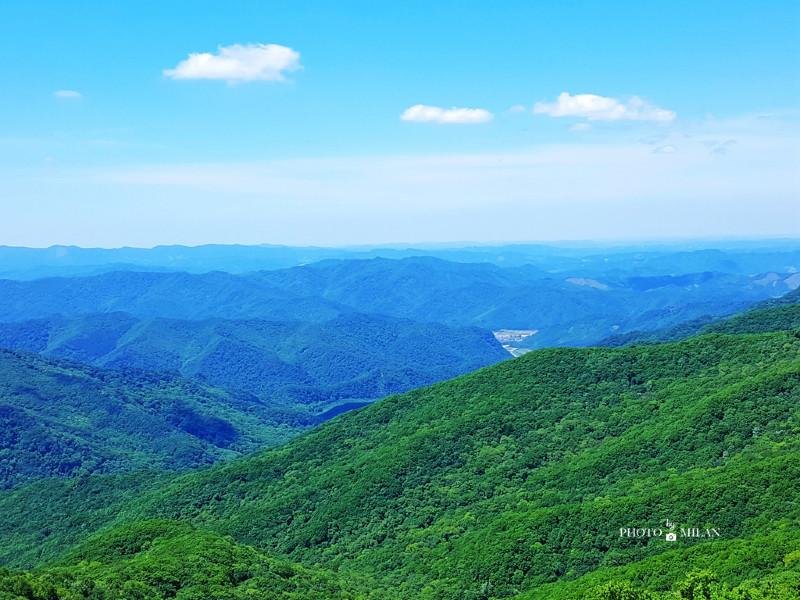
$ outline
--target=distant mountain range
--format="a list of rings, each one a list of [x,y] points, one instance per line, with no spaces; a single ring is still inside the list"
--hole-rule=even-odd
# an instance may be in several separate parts
[[[56,276],[89,275],[121,270],[176,271],[198,273],[221,271],[234,273],[289,268],[328,259],[365,259],[381,257],[391,259],[426,256],[457,262],[487,263],[508,267],[532,265],[552,273],[571,273],[579,277],[594,277],[612,274],[661,275],[709,271],[748,274],[773,271],[786,272],[788,268],[800,269],[800,242],[796,240],[760,240],[756,241],[706,241],[653,244],[609,244],[586,243],[485,245],[455,244],[411,247],[402,245],[346,248],[294,247],[270,245],[244,245],[159,246],[152,248],[84,248],[73,246],[53,246],[49,248],[0,247],[0,278],[27,279]]]
[[[589,345],[612,335],[630,331],[662,329],[701,316],[715,317],[733,313],[759,301],[783,294],[800,285],[800,274],[790,272],[749,274],[706,272],[631,277],[611,271],[601,278],[554,275],[530,265],[505,269],[491,264],[457,263],[428,257],[395,260],[384,259],[325,261],[301,267],[240,275],[218,272],[200,274],[145,272],[114,272],[88,277],[45,278],[32,281],[0,280],[0,321],[13,321],[46,318],[59,314],[68,317],[119,311],[138,317],[201,320],[215,318],[314,322],[321,323],[350,313],[369,313],[456,326],[476,326],[491,330],[508,329],[538,330],[524,342],[529,348],[564,345]]]

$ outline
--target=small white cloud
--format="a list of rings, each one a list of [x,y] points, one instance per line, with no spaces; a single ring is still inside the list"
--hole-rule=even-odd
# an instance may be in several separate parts
[[[266,81],[286,81],[286,73],[300,69],[300,54],[291,48],[275,44],[256,44],[244,45],[236,44],[229,46],[220,46],[216,54],[208,53],[192,53],[174,68],[164,70],[163,74],[169,78],[183,80],[203,79],[233,82]]]
[[[65,90],[58,90],[53,93],[53,96],[58,99],[67,100],[77,100],[83,97],[81,93],[77,91],[73,90],[63,89]]]
[[[574,132],[585,132],[591,130],[592,126],[590,124],[581,122],[582,123],[576,123],[569,127],[569,131]]]
[[[519,114],[523,113],[527,110],[525,106],[521,104],[515,104],[508,109],[508,112],[514,114]]]
[[[622,102],[614,98],[601,96],[593,94],[580,94],[572,95],[567,92],[563,92],[558,97],[556,101],[551,103],[545,102],[536,103],[533,110],[535,114],[542,114],[554,117],[575,117],[584,118],[591,121],[618,121],[623,120],[668,122],[675,119],[677,113],[653,105],[638,97],[634,96],[626,102]]]
[[[440,107],[418,104],[408,108],[402,113],[401,117],[402,121],[435,123],[442,124],[475,124],[488,122],[493,119],[493,114],[487,110],[480,108],[459,108],[455,107],[447,109]]]

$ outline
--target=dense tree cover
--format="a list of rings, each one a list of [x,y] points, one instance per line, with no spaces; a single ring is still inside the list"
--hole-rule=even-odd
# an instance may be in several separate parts
[[[602,269],[596,268],[603,260],[594,261],[596,275],[588,276],[581,260],[574,264],[575,271],[548,272],[531,265],[503,268],[491,264],[457,263],[426,257],[400,259],[332,260],[288,269],[237,275],[218,272],[200,274],[121,271],[89,277],[54,278],[31,281],[0,280],[0,320],[10,321],[120,311],[144,318],[159,317],[182,319],[265,319],[276,321],[322,322],[353,312],[372,313],[455,326],[477,326],[487,329],[535,329],[540,332],[526,341],[531,347],[591,344],[615,333],[662,328],[704,315],[724,315],[787,291],[800,275],[788,273],[752,276],[736,272],[687,272],[679,277],[665,274],[633,277],[620,267],[619,258]],[[626,256],[635,265],[637,256]]]
[[[152,600],[172,598],[179,600],[306,600],[314,598],[336,600],[364,600],[377,597],[375,591],[364,582],[344,582],[333,574],[270,557],[254,548],[237,544],[233,539],[194,529],[188,525],[165,521],[154,521],[127,526],[91,540],[71,553],[69,566],[55,566],[36,573],[22,573],[0,569],[0,600]]]
[[[323,323],[215,320],[139,319],[123,313],[103,313],[71,318],[58,317],[0,324],[0,347],[36,352],[47,356],[72,359],[103,367],[172,371],[230,390],[248,392],[271,404],[283,403],[309,415],[344,400],[377,398],[437,382],[510,358],[490,332],[472,327],[454,327],[375,315],[348,314]]]
[[[536,352],[445,383],[382,400],[358,412],[344,415],[279,448],[164,481],[146,481],[126,500],[118,490],[103,492],[103,477],[60,487],[57,499],[23,489],[0,494],[0,511],[6,518],[2,538],[6,565],[32,566],[55,558],[69,570],[83,557],[63,555],[93,532],[107,527],[108,534],[150,519],[177,521],[313,568],[337,573],[342,582],[367,577],[402,597],[444,600],[506,598],[525,594],[538,598],[573,598],[592,593],[604,599],[648,597],[641,589],[664,598],[695,598],[692,585],[680,587],[695,569],[710,569],[720,581],[708,583],[708,593],[723,598],[759,598],[756,592],[731,591],[735,586],[782,589],[763,598],[785,598],[793,589],[800,518],[797,491],[800,487],[800,334],[790,331],[761,334],[710,334],[677,343],[609,349],[554,349]],[[721,539],[687,538],[670,545],[661,538],[627,539],[619,536],[620,527],[656,527],[665,520],[721,531]],[[28,546],[37,526],[25,529],[25,514],[51,515],[50,531],[38,557],[32,557]],[[116,504],[113,511],[80,504],[98,488]],[[56,518],[67,507],[77,510],[68,524]]]
[[[300,431],[301,427],[287,425],[285,411],[264,404],[254,397],[230,393],[172,375],[126,370],[107,370],[0,349],[0,488],[16,485],[36,478],[52,476],[78,476],[96,472],[111,473],[147,468],[180,470],[198,466],[285,441]]]
[[[36,481],[21,487],[0,492],[0,565],[30,566],[48,562],[85,539],[87,534],[100,530],[118,515],[123,506],[167,481],[174,474],[155,471],[138,471],[116,475],[87,475],[69,479],[61,478],[50,478]]]
[[[580,593],[580,597],[589,600],[796,600],[800,595],[800,575],[797,571],[782,574],[777,577],[767,577],[733,586],[723,583],[713,571],[700,570],[688,573],[670,592],[655,593],[633,585],[625,580],[613,581]],[[536,597],[525,595],[519,598],[531,598]],[[564,598],[574,598],[579,596],[569,595]],[[555,597],[541,595],[542,599]]]
[[[564,600],[587,597],[597,600],[616,598],[609,591],[621,588],[631,591],[631,600],[642,598],[661,600],[688,597],[685,590],[693,588],[686,579],[687,563],[694,566],[695,580],[703,580],[708,584],[710,597],[716,600],[788,600],[800,597],[800,565],[799,561],[800,535],[795,523],[783,522],[766,525],[764,534],[757,534],[751,537],[713,541],[688,549],[675,548],[645,559],[618,566],[602,567],[572,581],[562,581],[546,585],[521,595],[520,600]],[[707,577],[696,578],[697,572],[705,572]],[[695,594],[694,598],[705,598]]]
[[[711,324],[705,327],[703,332],[726,333],[754,333],[784,330],[794,328],[800,329],[800,303],[767,309],[753,310],[743,315],[734,317],[720,322]]]

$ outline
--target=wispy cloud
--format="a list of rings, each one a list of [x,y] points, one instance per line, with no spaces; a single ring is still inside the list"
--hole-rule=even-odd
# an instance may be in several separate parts
[[[92,175],[93,179],[127,185],[177,187],[288,198],[337,202],[361,197],[368,205],[382,198],[406,207],[419,201],[421,206],[450,205],[455,209],[470,200],[496,208],[496,201],[599,201],[629,198],[705,197],[723,200],[772,194],[783,198],[795,193],[795,159],[797,148],[797,127],[788,121],[771,127],[753,120],[749,132],[740,124],[736,151],[722,156],[708,151],[709,128],[698,124],[646,143],[626,135],[614,140],[544,145],[514,152],[409,156],[382,156],[276,160],[260,162],[138,166],[108,170]],[[673,154],[675,160],[665,162],[658,154]],[[711,131],[720,132],[724,124],[715,123]],[[721,137],[730,148],[733,139]]]
[[[594,94],[579,94],[573,95],[567,92],[562,92],[554,102],[537,102],[532,112],[553,117],[569,117],[584,118],[591,121],[645,121],[668,122],[674,120],[676,116],[676,112],[655,106],[639,97],[635,96],[624,102],[615,98],[602,96]]]
[[[408,108],[402,113],[401,117],[402,121],[444,124],[476,124],[490,122],[493,118],[493,114],[488,110],[481,108],[461,108],[455,107],[446,109],[441,107],[418,104]]]
[[[236,44],[219,47],[217,53],[192,53],[173,68],[164,70],[164,75],[172,79],[183,80],[220,80],[230,82],[243,82],[260,81],[281,82],[286,80],[286,74],[301,68],[300,54],[291,48],[276,44],[253,44],[245,45]]]
[[[676,151],[676,147],[670,144],[658,146],[651,151],[655,154],[674,154]]]
[[[38,201],[62,215],[78,206],[86,207],[72,229],[119,244],[123,234],[127,243],[159,243],[182,236],[196,244],[207,238],[311,244],[376,243],[389,240],[589,239],[600,237],[637,237],[798,234],[800,219],[797,210],[797,163],[800,122],[792,117],[774,120],[744,117],[733,120],[687,121],[663,130],[657,138],[643,139],[640,131],[621,128],[560,144],[538,145],[513,151],[460,154],[294,158],[241,162],[120,164],[88,169],[69,165],[13,171],[0,178],[0,193],[5,197],[23,196],[36,188]],[[0,219],[0,234],[12,240],[21,226]],[[735,140],[725,155],[710,151],[710,142]],[[108,227],[109,219],[125,223],[124,231]],[[63,229],[63,224],[53,221],[51,227]]]
[[[79,91],[67,89],[57,90],[58,91],[53,92],[53,96],[58,99],[63,100],[77,100],[82,99],[83,96]]]

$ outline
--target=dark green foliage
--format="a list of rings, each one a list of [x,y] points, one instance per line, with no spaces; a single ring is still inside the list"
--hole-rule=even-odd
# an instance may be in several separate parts
[[[13,515],[6,526],[11,533],[25,528],[7,507],[28,501],[27,511],[52,514],[54,542],[42,557],[55,557],[98,528],[128,527],[152,519],[179,521],[293,561],[342,574],[361,573],[405,598],[448,600],[524,597],[572,600],[593,593],[622,598],[671,598],[682,589],[705,589],[690,572],[709,568],[719,580],[708,589],[721,598],[747,598],[736,586],[779,588],[770,598],[789,598],[800,543],[797,492],[800,487],[800,336],[790,331],[763,334],[707,335],[678,343],[610,349],[556,349],[536,352],[430,388],[390,398],[338,418],[280,448],[145,487],[111,513],[87,510],[93,525],[82,533],[57,521],[58,505],[79,506],[90,482],[63,490],[59,499],[42,507],[36,495],[20,490],[0,496],[0,512]],[[681,523],[720,529],[723,539],[631,540],[619,537],[619,527],[661,525],[668,517]],[[8,564],[30,562],[30,556],[17,559],[14,546],[24,542],[3,536]],[[693,588],[679,587],[690,576]]]
[[[134,600],[174,598],[178,600],[306,600],[314,598],[336,600],[363,600],[376,596],[365,583],[344,582],[332,574],[269,557],[253,548],[235,543],[232,539],[192,528],[188,525],[165,521],[154,521],[121,528],[109,534],[95,538],[80,547],[67,558],[74,562],[68,566],[57,566],[38,573],[18,573],[0,570],[0,597],[4,600]]]
[[[658,593],[649,592],[626,581],[613,581],[580,593],[580,597],[589,600],[796,600],[800,595],[800,574],[796,571],[775,577],[765,577],[758,581],[749,581],[733,587],[722,583],[714,572],[708,570],[692,571],[678,583],[673,591]],[[522,595],[521,599],[533,598],[538,596]],[[559,596],[540,596],[544,598],[563,597]],[[563,598],[573,598],[578,596],[570,595]],[[553,587],[552,591],[558,594],[557,589]]]
[[[282,442],[298,432],[300,427],[281,424],[285,415],[249,396],[236,395],[173,375],[126,370],[105,370],[71,362],[51,360],[0,349],[0,488],[17,485],[33,479],[51,476],[77,476],[92,473],[114,473],[146,468],[181,470],[207,464],[258,448]]]
[[[0,492],[0,541],[0,564],[11,565],[33,565],[48,561],[86,537],[87,533],[97,531],[117,516],[122,507],[134,500],[146,491],[166,482],[168,474],[151,471],[140,471],[121,475],[94,475],[68,479],[53,478],[41,480],[16,489]]]
[[[636,588],[626,581],[614,581],[597,587],[591,590],[586,596],[586,600],[654,600],[655,596],[647,591],[641,590]]]
[[[764,523],[764,534],[713,541],[687,548],[677,547],[647,558],[625,564],[605,566],[571,581],[562,581],[540,587],[522,595],[523,600],[572,600],[623,582],[633,582],[638,594],[649,588],[652,595],[647,598],[678,600],[682,593],[697,593],[704,589],[711,590],[713,600],[788,600],[800,597],[800,564],[797,559],[800,537],[796,522],[777,521],[773,523]]]
[[[753,310],[720,322],[711,324],[703,328],[703,332],[714,333],[757,333],[795,329],[800,329],[800,303]]]

